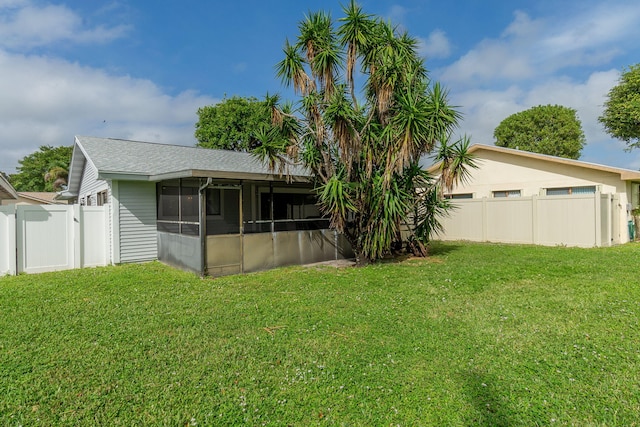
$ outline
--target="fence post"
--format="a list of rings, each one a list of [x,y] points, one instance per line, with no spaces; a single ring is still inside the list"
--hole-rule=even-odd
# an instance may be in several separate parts
[[[538,243],[539,222],[538,215],[538,197],[540,196],[534,194],[532,197],[532,204],[531,202],[532,210],[532,244],[537,245]]]
[[[72,218],[73,224],[72,230],[73,230],[72,234],[69,238],[73,249],[73,264],[72,268],[82,268],[84,263],[82,258],[83,258],[84,243],[83,240],[83,223],[84,221],[82,208],[79,204],[70,205],[68,211]]]
[[[17,229],[16,214],[15,209],[12,214],[9,215],[8,220],[9,244],[9,265],[10,269],[9,274],[17,275],[17,268],[17,241],[16,237]]]
[[[602,246],[601,241],[602,243],[602,236],[601,229],[602,225],[601,204],[601,194],[598,190],[594,194],[595,223],[594,225],[595,227],[594,246],[598,247]]]
[[[482,201],[482,241],[486,243],[488,234],[487,230],[488,228],[487,207],[487,198],[483,196]]]
[[[110,226],[111,202],[102,206],[103,210],[104,232],[105,245],[104,250],[104,266],[112,264],[111,241]]]
[[[0,241],[0,276],[4,274],[15,275],[17,271],[16,232],[16,220],[15,205],[11,205],[7,206],[2,206],[0,212],[0,236],[4,236]]]

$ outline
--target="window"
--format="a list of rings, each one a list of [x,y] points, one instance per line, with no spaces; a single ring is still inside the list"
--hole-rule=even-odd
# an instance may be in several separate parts
[[[98,193],[97,194],[97,206],[103,206],[103,205],[108,203],[108,194],[107,190],[105,190]]]
[[[515,197],[520,197],[521,195],[521,190],[507,190],[503,191],[493,191],[493,196],[494,198]]]
[[[631,187],[632,193],[631,200],[632,208],[637,208],[640,204],[640,185],[637,183],[632,183]]]
[[[570,187],[548,188],[546,191],[546,195],[549,196],[572,195],[576,195],[595,194],[596,190],[596,186],[579,186],[577,187]]]
[[[473,197],[473,193],[461,193],[459,194],[445,194],[444,197],[446,199],[472,199]]]

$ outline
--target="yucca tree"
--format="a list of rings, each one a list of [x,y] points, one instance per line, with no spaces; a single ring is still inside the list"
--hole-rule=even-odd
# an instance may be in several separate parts
[[[314,174],[321,211],[330,219],[332,227],[348,238],[361,265],[389,254],[393,245],[407,241],[407,232],[401,233],[402,224],[415,223],[419,233],[408,231],[410,240],[417,253],[424,254],[424,245],[431,234],[438,230],[438,217],[448,206],[438,189],[440,184],[463,179],[470,160],[465,147],[447,142],[462,116],[448,101],[447,92],[439,84],[430,82],[422,59],[417,52],[417,41],[405,33],[399,34],[391,24],[364,12],[353,0],[342,9],[345,15],[336,26],[330,15],[324,12],[310,13],[299,25],[299,36],[295,43],[285,42],[284,58],[277,66],[277,75],[300,96],[298,112],[281,110],[274,105],[274,125],[282,117],[299,121],[299,126],[279,127],[287,136],[278,132],[259,135],[263,146],[256,150],[274,168],[286,160],[281,154],[285,151],[293,161],[302,162]],[[419,165],[421,158],[439,146],[448,148],[441,152],[465,154],[454,159],[446,158],[448,162],[439,179],[427,176]]]

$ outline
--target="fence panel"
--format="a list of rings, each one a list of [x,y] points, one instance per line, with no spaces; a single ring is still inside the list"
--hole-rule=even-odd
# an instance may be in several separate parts
[[[0,206],[0,276],[9,274],[10,275],[16,274],[16,250],[15,227],[15,207],[11,205],[9,206]]]
[[[106,206],[97,207],[94,206],[90,207],[80,207],[78,212],[79,216],[79,224],[81,233],[80,238],[75,240],[80,242],[81,254],[80,267],[84,267],[103,266],[109,264],[109,242],[108,223]]]
[[[487,199],[484,212],[486,228],[486,240],[495,242],[516,243],[533,243],[533,197],[523,197],[521,198],[505,198]]]
[[[536,196],[517,198],[454,200],[455,209],[451,211],[449,216],[442,219],[444,231],[439,237],[443,240],[461,240],[553,245],[562,245],[588,247],[610,245],[615,225],[614,205],[611,201],[611,195],[603,195],[598,193],[589,195],[551,196]]]
[[[17,210],[17,247],[18,272],[34,273],[69,269],[74,268],[74,219],[72,206],[44,205],[18,205]]]
[[[483,241],[487,239],[483,236],[483,207],[484,203],[483,199],[470,199],[466,200],[456,200],[452,202],[455,207],[450,213],[441,219],[444,231],[437,237],[445,240],[458,240]]]
[[[600,217],[599,210],[596,206],[596,200],[599,201],[600,194],[590,195],[553,196],[539,197],[536,214],[538,219],[537,236],[537,243],[544,245],[562,245],[586,247],[600,246],[600,240],[596,238],[601,226],[599,222]]]
[[[7,233],[15,236],[17,259],[17,265],[14,272],[37,273],[41,272],[63,270],[88,266],[102,266],[111,263],[110,257],[107,210],[105,206],[99,207],[86,207],[63,205],[16,205],[15,225]]]

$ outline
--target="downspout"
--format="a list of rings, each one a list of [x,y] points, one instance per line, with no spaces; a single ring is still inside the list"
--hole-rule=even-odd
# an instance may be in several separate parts
[[[207,268],[206,238],[207,234],[206,225],[206,190],[208,186],[212,184],[212,179],[213,178],[209,177],[204,184],[199,187],[199,232],[201,251],[201,260],[200,274],[203,276],[208,273]]]

